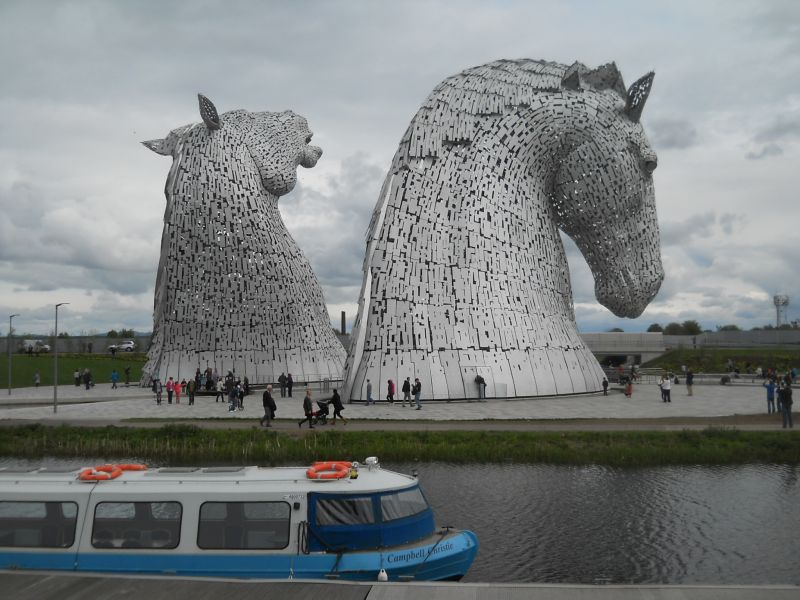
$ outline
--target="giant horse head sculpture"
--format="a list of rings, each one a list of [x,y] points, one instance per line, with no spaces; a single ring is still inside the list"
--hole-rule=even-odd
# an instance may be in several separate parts
[[[488,396],[537,396],[599,391],[603,371],[577,332],[568,264],[559,229],[574,239],[594,272],[597,299],[619,316],[637,317],[656,294],[663,279],[652,180],[656,159],[639,121],[654,76],[651,72],[626,89],[613,62],[592,70],[577,62],[571,66],[536,60],[498,60],[462,71],[437,85],[414,116],[399,145],[381,191],[369,228],[360,305],[346,370],[345,396],[363,400],[366,381],[420,379],[428,398],[478,397],[475,380],[485,380]]]
[[[231,111],[221,115],[207,98],[199,94],[201,123],[175,128],[166,138],[143,143],[151,150],[174,158],[165,189],[167,201],[155,293],[154,334],[143,377],[193,377],[196,369],[214,368],[219,374],[231,371],[254,382],[276,382],[281,371],[309,381],[340,377],[346,353],[332,330],[322,291],[310,265],[282,221],[277,198],[291,191],[297,182],[297,166],[313,167],[323,151],[309,144],[312,136],[306,119],[290,111],[276,112]]]

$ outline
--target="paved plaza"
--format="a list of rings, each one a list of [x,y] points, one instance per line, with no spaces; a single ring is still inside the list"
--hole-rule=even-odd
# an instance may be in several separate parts
[[[356,425],[376,421],[407,423],[406,428],[433,422],[444,428],[446,422],[457,428],[480,422],[487,427],[504,422],[522,424],[532,421],[567,425],[571,422],[592,420],[602,423],[609,420],[661,420],[680,429],[680,422],[698,418],[729,417],[735,415],[766,415],[765,391],[758,385],[695,385],[693,397],[687,396],[685,386],[673,386],[671,403],[662,403],[657,385],[644,383],[635,386],[633,396],[630,400],[613,387],[605,398],[602,394],[522,399],[491,399],[484,401],[423,402],[422,410],[384,402],[371,406],[358,403],[345,405],[344,415]],[[189,419],[217,419],[220,426],[226,421],[252,420],[262,416],[261,392],[257,390],[245,399],[243,411],[228,412],[227,403],[215,402],[214,396],[198,396],[194,406],[189,406],[187,397],[183,394],[180,404],[166,404],[166,393],[161,406],[156,405],[153,394],[146,388],[131,387],[112,390],[109,384],[100,384],[90,390],[71,386],[59,386],[59,410],[55,415],[52,407],[53,387],[14,389],[11,395],[0,396],[0,422],[123,423],[130,419],[169,419],[179,421]],[[276,396],[278,428],[297,428],[290,420],[301,419],[304,390],[295,388],[294,398]],[[780,419],[776,416],[760,424],[757,428],[780,428]],[[327,392],[313,391],[313,400],[330,398]]]

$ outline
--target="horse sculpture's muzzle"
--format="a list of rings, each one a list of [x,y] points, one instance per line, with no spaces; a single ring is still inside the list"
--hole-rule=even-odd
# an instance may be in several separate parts
[[[639,317],[658,292],[665,275],[660,260],[653,263],[646,265],[646,269],[640,269],[625,267],[602,274],[595,274],[595,294],[598,301],[618,317],[633,318]]]
[[[322,149],[316,146],[307,146],[303,151],[300,161],[300,165],[305,168],[311,168],[315,166],[322,154]]]

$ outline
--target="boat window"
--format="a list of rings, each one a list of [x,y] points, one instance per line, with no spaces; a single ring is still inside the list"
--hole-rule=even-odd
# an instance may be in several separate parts
[[[287,548],[289,541],[291,508],[287,502],[206,502],[201,506],[198,529],[198,547],[205,549],[237,549],[258,550]]]
[[[328,499],[320,497],[316,504],[316,524],[321,526],[330,525],[342,525],[369,524],[375,522],[374,514],[371,497],[340,498]]]
[[[96,505],[92,537],[92,545],[96,548],[116,548],[133,549],[137,548],[158,549],[173,549],[179,545],[182,508],[181,503],[166,501],[164,502],[101,502]]]
[[[65,548],[72,546],[74,542],[77,519],[77,504],[70,502],[56,502],[0,501],[0,546],[11,547],[32,547]]]
[[[383,522],[400,519],[420,513],[428,509],[427,503],[419,488],[416,488],[392,494],[384,495],[380,497]]]

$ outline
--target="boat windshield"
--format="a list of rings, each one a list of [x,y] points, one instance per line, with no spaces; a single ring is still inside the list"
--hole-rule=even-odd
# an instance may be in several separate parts
[[[412,542],[431,534],[434,528],[432,512],[419,486],[413,488],[385,493],[363,494],[335,494],[313,493],[309,495],[309,546],[310,550],[361,549],[393,546]]]

